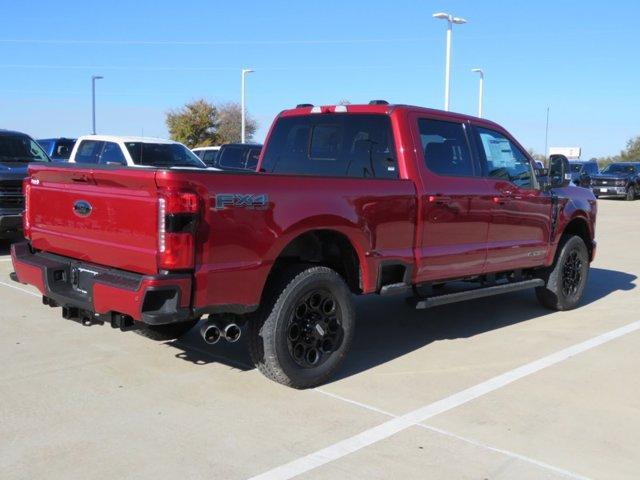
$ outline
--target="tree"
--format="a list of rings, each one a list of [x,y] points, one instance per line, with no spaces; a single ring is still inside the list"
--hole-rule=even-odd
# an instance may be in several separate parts
[[[189,103],[181,108],[167,112],[165,120],[171,139],[181,142],[190,148],[238,142],[241,140],[241,107],[236,103],[226,103],[217,106],[203,99],[199,99]],[[251,139],[257,129],[257,122],[247,114],[245,135],[247,140]]]
[[[533,148],[529,148],[527,151],[532,158],[537,161],[539,161],[543,163],[543,165],[546,165],[546,157],[542,154],[537,153]]]
[[[640,161],[640,136],[637,136],[628,140],[626,145],[626,149],[621,152],[620,156],[622,161]]]
[[[183,108],[167,112],[165,120],[171,139],[182,143],[191,148],[202,146],[207,146],[215,144],[217,139],[216,132],[218,125],[218,111],[214,105],[202,99],[186,104]]]
[[[237,143],[241,141],[241,108],[239,104],[230,102],[223,104],[218,107],[218,115],[217,140],[219,144],[230,143]],[[247,141],[252,139],[257,129],[257,121],[247,114],[245,120],[245,138]]]

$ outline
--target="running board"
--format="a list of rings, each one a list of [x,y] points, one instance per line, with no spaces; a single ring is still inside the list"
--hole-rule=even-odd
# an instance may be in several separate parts
[[[475,299],[517,291],[537,287],[544,286],[545,282],[541,279],[532,279],[528,280],[504,284],[488,287],[483,287],[465,291],[429,297],[424,299],[415,299],[415,309],[424,309],[467,300]]]

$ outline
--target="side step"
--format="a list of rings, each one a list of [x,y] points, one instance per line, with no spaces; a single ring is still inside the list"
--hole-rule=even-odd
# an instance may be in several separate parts
[[[441,295],[434,296],[423,299],[415,299],[415,309],[425,309],[457,302],[491,296],[506,293],[537,287],[544,286],[545,282],[541,279],[531,279],[528,280],[492,286],[490,287],[483,287],[464,291]]]

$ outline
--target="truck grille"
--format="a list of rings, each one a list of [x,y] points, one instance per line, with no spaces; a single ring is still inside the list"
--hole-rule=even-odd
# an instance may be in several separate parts
[[[614,186],[620,186],[620,185],[624,186],[625,182],[624,180],[616,179],[605,179],[595,178],[591,180],[591,185],[594,186],[605,186],[609,187]]]
[[[22,181],[18,180],[6,181],[0,182],[0,208],[24,208],[24,197],[22,191]]]

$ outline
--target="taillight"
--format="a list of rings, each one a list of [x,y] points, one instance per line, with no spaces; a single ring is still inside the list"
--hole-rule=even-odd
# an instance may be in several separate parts
[[[23,233],[25,238],[30,239],[31,233],[31,226],[29,216],[30,207],[29,209],[30,202],[31,184],[31,178],[28,177],[23,180],[22,187],[24,198],[23,226]]]
[[[158,202],[158,260],[159,268],[165,270],[176,270],[193,268],[194,264],[195,242],[195,233],[199,211],[199,200],[197,194],[190,192],[168,190],[161,192]]]

